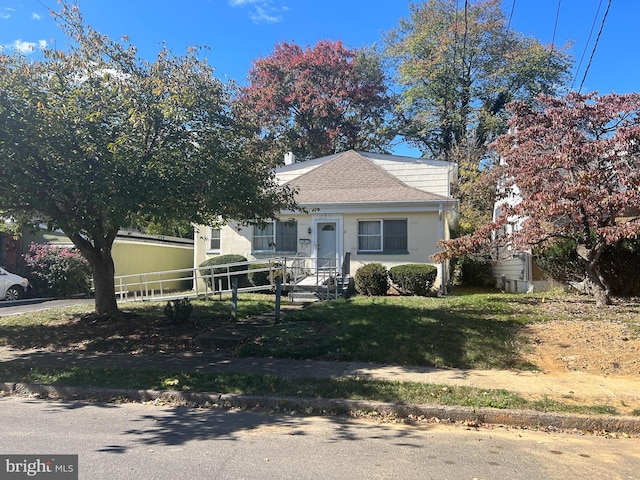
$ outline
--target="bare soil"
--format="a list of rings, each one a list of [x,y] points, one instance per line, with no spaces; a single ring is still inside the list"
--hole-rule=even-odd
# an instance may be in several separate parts
[[[541,371],[550,374],[554,374],[578,371],[595,375],[635,376],[640,381],[640,301],[617,301],[611,306],[598,309],[590,298],[577,296],[567,299],[542,302],[539,308],[543,309],[551,320],[525,326],[523,332],[529,345],[522,354],[525,359],[538,366]]]

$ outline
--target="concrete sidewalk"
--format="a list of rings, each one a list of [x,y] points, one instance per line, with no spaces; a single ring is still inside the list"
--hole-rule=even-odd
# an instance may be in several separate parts
[[[0,395],[35,395],[39,397],[72,400],[112,401],[118,399],[142,402],[153,401],[246,408],[265,408],[277,411],[304,411],[310,413],[320,413],[334,411],[376,411],[387,414],[411,415],[454,421],[521,426],[542,426],[552,428],[599,432],[623,432],[640,435],[640,417],[624,416],[636,408],[640,408],[640,380],[615,378],[576,374],[550,376],[543,373],[487,370],[466,370],[392,366],[366,363],[295,360],[264,358],[240,358],[219,354],[199,353],[171,355],[116,355],[14,350],[0,346],[0,362],[10,365],[19,365],[47,367],[82,367],[157,370],[172,372],[190,371],[263,374],[299,378],[344,377],[468,386],[490,389],[504,389],[531,398],[547,397],[566,403],[611,405],[617,408],[623,416],[590,416],[488,408],[452,407],[436,405],[412,405],[353,400],[219,394],[213,393],[179,392],[110,388],[27,384],[0,378]]]
[[[427,367],[398,366],[353,362],[296,360],[268,358],[241,358],[218,353],[191,353],[164,355],[93,354],[81,353],[59,353],[35,350],[27,351],[0,348],[0,361],[11,364],[50,367],[66,367],[70,366],[175,371],[190,371],[263,374],[297,378],[342,377],[439,384],[455,386],[462,385],[487,389],[502,389],[517,393],[528,398],[550,398],[566,403],[604,404],[613,406],[625,414],[640,408],[640,378],[595,376],[578,372],[568,372],[562,375],[550,375],[540,372],[493,370],[477,370],[443,369]]]

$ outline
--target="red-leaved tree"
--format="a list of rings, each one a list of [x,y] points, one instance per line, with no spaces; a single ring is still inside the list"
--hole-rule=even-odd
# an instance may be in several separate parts
[[[383,151],[391,139],[386,120],[391,108],[391,100],[387,93],[386,79],[379,56],[371,50],[355,50],[346,48],[340,41],[320,41],[312,48],[284,42],[277,44],[271,55],[254,61],[248,76],[248,85],[240,90],[235,106],[237,114],[256,126],[268,152],[282,160],[282,152],[292,151],[301,160],[315,158],[348,149]]]
[[[601,256],[606,246],[625,238],[638,237],[640,231],[640,94],[609,95],[581,94],[573,92],[562,98],[541,96],[536,106],[523,102],[513,102],[509,108],[513,116],[510,122],[510,133],[497,138],[494,146],[502,161],[485,178],[498,186],[498,197],[502,199],[500,214],[493,222],[485,225],[473,234],[442,243],[443,250],[436,255],[439,260],[472,253],[498,251],[507,246],[516,251],[544,245],[558,238],[573,239],[578,246],[578,253],[586,261],[587,276],[592,285],[597,306],[610,304],[610,292],[608,283],[601,273]]]

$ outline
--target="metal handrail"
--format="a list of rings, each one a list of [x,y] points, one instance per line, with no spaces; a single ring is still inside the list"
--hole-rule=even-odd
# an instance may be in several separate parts
[[[116,294],[121,301],[132,299],[138,301],[163,300],[177,298],[195,298],[203,295],[207,298],[215,294],[231,293],[232,289],[232,278],[239,275],[269,271],[270,285],[244,286],[237,289],[241,292],[262,291],[267,287],[275,286],[273,272],[281,269],[282,287],[292,292],[303,279],[315,274],[315,284],[318,294],[326,284],[328,292],[331,292],[331,282],[334,282],[335,298],[338,298],[338,286],[339,269],[334,258],[322,259],[297,255],[293,257],[278,257],[219,265],[115,276],[114,283]],[[189,284],[190,294],[176,287],[181,284]],[[266,266],[256,268],[252,265],[267,264]],[[324,264],[319,268],[319,259]],[[204,282],[204,291],[200,290]]]

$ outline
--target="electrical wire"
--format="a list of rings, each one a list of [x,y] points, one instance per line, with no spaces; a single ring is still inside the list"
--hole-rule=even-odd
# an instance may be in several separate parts
[[[555,40],[558,23],[561,6],[561,0],[558,0],[558,5],[556,15],[553,32],[551,44],[552,52],[555,46]]]
[[[509,30],[513,16],[515,8],[516,2],[516,0],[513,0],[512,6],[511,9],[507,26],[507,31]]]
[[[579,72],[591,39],[599,14],[602,4],[603,0],[600,0],[591,28],[580,59],[579,63],[575,71],[575,74],[571,86],[572,90],[577,79],[578,73]]]
[[[603,16],[602,20],[598,34],[594,43],[593,49],[588,63],[585,69],[584,75],[577,93],[581,93],[582,88],[585,81],[594,56],[596,51],[597,46],[602,33],[607,16],[612,2],[612,0],[608,0],[607,7]]]

